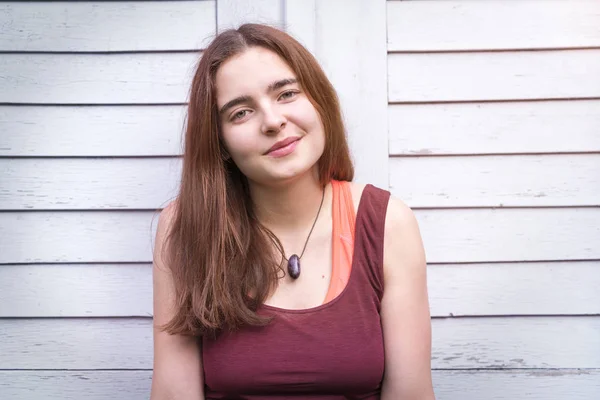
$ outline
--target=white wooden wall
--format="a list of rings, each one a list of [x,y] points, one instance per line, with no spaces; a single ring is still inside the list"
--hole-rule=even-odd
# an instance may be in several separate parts
[[[0,2],[0,399],[82,399],[148,399],[152,364],[151,248],[156,212],[176,193],[184,104],[197,53],[217,31],[250,19],[284,26],[315,53],[341,95],[359,180],[387,187],[411,205],[419,218],[428,256],[433,335],[434,384],[438,400],[590,400],[600,398],[600,1],[506,0],[383,1],[379,0],[219,0],[215,1]]]

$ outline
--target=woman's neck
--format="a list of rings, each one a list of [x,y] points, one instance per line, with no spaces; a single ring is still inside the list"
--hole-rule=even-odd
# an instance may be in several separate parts
[[[275,187],[250,183],[250,191],[255,207],[255,212],[259,221],[272,231],[288,232],[302,230],[313,223],[317,215],[323,196],[323,188],[320,183],[317,174],[311,173],[303,176],[288,184]],[[327,215],[328,203],[325,199],[321,211],[321,215]]]

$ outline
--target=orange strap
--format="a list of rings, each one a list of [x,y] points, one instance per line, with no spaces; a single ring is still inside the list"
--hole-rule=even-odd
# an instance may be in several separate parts
[[[325,299],[325,303],[329,302],[339,295],[344,289],[350,277],[354,247],[354,242],[355,224],[356,216],[349,182],[332,180],[332,217],[333,221],[332,234],[332,275],[327,295]]]

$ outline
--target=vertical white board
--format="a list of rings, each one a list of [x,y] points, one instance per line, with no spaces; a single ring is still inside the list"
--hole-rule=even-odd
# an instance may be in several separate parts
[[[340,98],[346,128],[356,170],[356,180],[388,189],[388,167],[387,83],[386,6],[385,0],[325,1],[312,1],[288,0],[285,19],[291,33],[298,36],[301,42],[306,43],[321,64],[324,70],[336,89]]]
[[[285,5],[285,0],[219,0],[217,3],[217,28],[218,32],[228,29],[235,28],[244,23],[259,23],[271,25],[282,28],[282,16]]]

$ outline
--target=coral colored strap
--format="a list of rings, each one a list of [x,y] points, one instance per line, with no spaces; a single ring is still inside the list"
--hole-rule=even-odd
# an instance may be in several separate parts
[[[338,181],[332,180],[332,217],[333,221],[332,234],[332,276],[327,295],[325,299],[325,303],[329,302],[339,295],[344,289],[349,279],[351,271],[354,247],[354,239],[356,215],[349,182]]]

